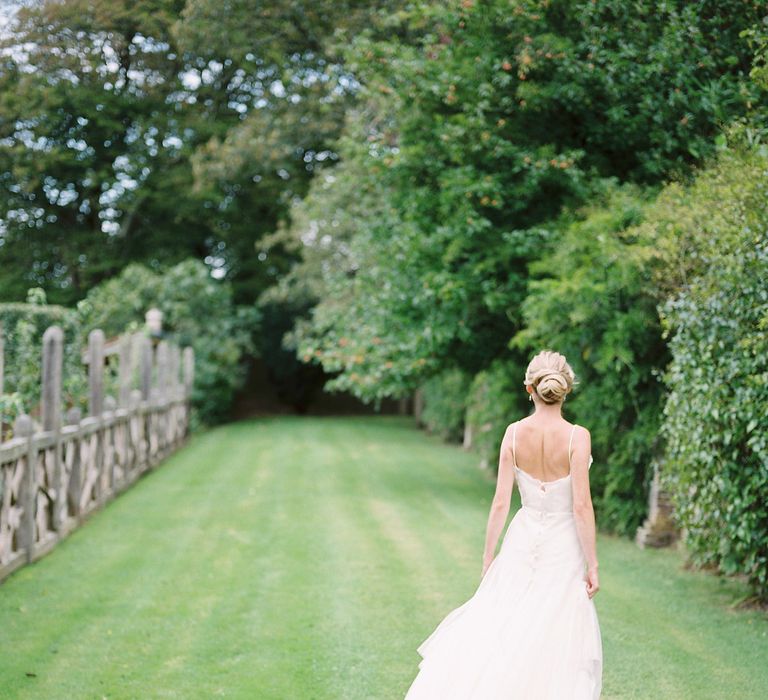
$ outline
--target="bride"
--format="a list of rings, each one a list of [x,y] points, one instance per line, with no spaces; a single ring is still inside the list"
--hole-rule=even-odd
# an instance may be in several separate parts
[[[481,580],[473,597],[448,614],[418,649],[421,658],[419,671],[406,696],[406,700],[598,700],[602,683],[602,642],[593,598],[599,589],[594,516],[589,485],[589,471],[592,461],[590,432],[585,428],[563,420],[561,406],[574,384],[574,373],[563,355],[545,349],[528,364],[524,384],[536,411],[507,428],[502,440],[496,489],[488,520]],[[511,494],[516,477],[522,503],[506,530],[498,555],[493,556],[509,511]]]

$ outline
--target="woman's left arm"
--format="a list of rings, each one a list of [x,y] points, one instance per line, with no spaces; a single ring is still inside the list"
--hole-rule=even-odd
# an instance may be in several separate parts
[[[494,558],[497,544],[509,512],[512,491],[514,483],[514,470],[512,450],[512,427],[508,426],[503,437],[500,450],[496,489],[490,510],[487,525],[485,547],[483,559],[482,576],[484,576]]]

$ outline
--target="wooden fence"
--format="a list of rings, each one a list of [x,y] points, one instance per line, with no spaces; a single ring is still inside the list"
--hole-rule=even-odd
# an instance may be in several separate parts
[[[188,434],[190,398],[194,374],[194,354],[190,347],[182,349],[163,340],[156,344],[142,333],[121,336],[114,350],[118,360],[118,398],[104,395],[105,355],[112,354],[100,329],[90,332],[84,361],[88,363],[89,415],[84,418],[76,407],[62,415],[63,331],[52,325],[43,336],[40,425],[24,414],[15,419],[13,438],[0,445],[0,581],[12,571],[43,556],[96,509],[104,505],[181,445]]]

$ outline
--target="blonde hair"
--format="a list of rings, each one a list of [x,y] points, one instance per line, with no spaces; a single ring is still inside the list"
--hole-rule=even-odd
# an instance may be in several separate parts
[[[577,382],[573,371],[564,355],[550,350],[542,350],[532,359],[527,367],[524,384],[532,387],[541,400],[547,404],[553,404],[565,400],[565,396],[572,391],[573,387]]]

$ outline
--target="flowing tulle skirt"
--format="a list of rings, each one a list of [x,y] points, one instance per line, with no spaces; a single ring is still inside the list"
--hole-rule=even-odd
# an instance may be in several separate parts
[[[418,674],[406,696],[406,700],[596,700],[600,697],[602,677],[602,648],[598,620],[593,600],[587,594],[584,576],[585,564],[571,512],[547,512],[523,507],[516,513],[505,534],[501,548],[473,596],[461,606],[450,612],[417,650],[422,657]]]

